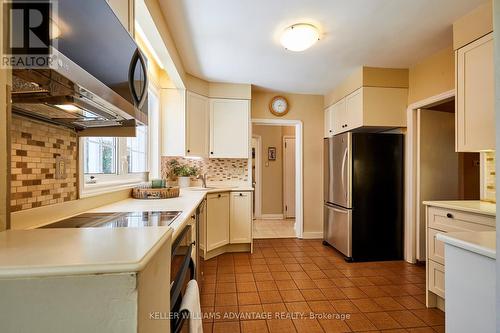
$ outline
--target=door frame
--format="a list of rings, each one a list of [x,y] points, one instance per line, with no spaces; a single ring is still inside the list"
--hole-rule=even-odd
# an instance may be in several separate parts
[[[261,202],[262,194],[262,187],[261,183],[262,179],[261,160],[262,156],[261,157],[262,151],[262,138],[260,135],[252,134],[252,139],[256,139],[257,145],[255,152],[255,178],[256,185],[254,190],[255,200],[255,209],[254,218],[259,219],[262,217],[262,200]]]
[[[262,119],[252,119],[252,124],[260,125],[281,126],[294,126],[295,130],[296,150],[295,154],[296,172],[296,185],[295,202],[296,206],[295,229],[297,238],[303,238],[303,122],[300,120],[278,119]]]
[[[296,140],[295,136],[287,135],[286,135],[282,137],[282,144],[283,150],[282,148],[283,154],[283,168],[282,172],[283,178],[283,211],[284,219],[286,219],[287,218],[286,213],[286,208],[285,210],[286,204],[285,199],[286,185],[285,187],[286,181],[286,163],[284,163],[285,159],[284,156],[286,155],[284,154],[285,148],[285,143],[286,139],[293,139],[295,140],[295,144],[297,143]]]
[[[417,114],[416,110],[420,109],[429,108],[455,98],[455,90],[453,89],[416,102],[408,106],[407,111],[407,128],[405,150],[405,163],[406,167],[405,186],[405,202],[404,243],[404,257],[407,262],[416,263],[416,243],[417,213],[418,203],[415,201],[418,200],[417,172],[418,164],[417,145],[418,143]]]

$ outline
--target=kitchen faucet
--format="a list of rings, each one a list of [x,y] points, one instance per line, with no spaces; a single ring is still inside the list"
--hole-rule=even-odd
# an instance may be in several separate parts
[[[201,179],[202,183],[202,187],[205,188],[207,187],[206,182],[208,174],[206,173],[202,174],[199,174],[197,177],[197,179]]]

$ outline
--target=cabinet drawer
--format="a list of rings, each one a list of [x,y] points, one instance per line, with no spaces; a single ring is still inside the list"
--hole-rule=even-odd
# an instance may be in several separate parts
[[[428,280],[429,290],[441,297],[445,299],[445,274],[444,265],[437,263],[432,260],[428,260]]]
[[[435,207],[428,207],[427,214],[428,227],[431,228],[447,232],[458,231],[491,231],[495,230],[495,217],[471,213],[467,213],[460,211]]]
[[[436,235],[440,233],[444,233],[444,232],[434,229],[429,228],[428,231],[427,239],[428,253],[428,259],[430,259],[436,262],[444,265],[444,244],[443,242],[436,239]]]
[[[229,193],[227,192],[223,192],[225,193],[215,193],[207,194],[207,199],[225,198],[229,198]]]

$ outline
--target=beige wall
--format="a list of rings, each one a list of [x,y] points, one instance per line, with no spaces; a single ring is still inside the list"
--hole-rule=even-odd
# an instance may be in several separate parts
[[[452,46],[450,46],[436,53],[409,68],[409,92],[408,103],[409,105],[416,102],[447,91],[452,90],[455,88],[454,53]]]
[[[265,92],[253,92],[252,93],[252,118],[257,119],[278,119],[269,112],[268,106],[271,99],[278,94],[286,97],[290,104],[290,112],[282,118],[286,119],[303,121],[303,171],[304,177],[303,181],[304,213],[304,231],[306,238],[308,233],[322,233],[323,227],[323,128],[324,124],[323,107],[324,96],[316,95],[308,95]]]
[[[283,214],[283,136],[295,136],[295,128],[290,126],[253,125],[251,134],[260,136],[262,145],[261,160],[262,193],[261,202],[262,200],[261,210],[262,214]],[[268,147],[275,147],[277,153],[275,161],[268,161]]]
[[[454,22],[453,27],[453,46],[455,50],[460,48],[473,41],[493,31],[493,14],[492,1],[488,1],[466,15]]]

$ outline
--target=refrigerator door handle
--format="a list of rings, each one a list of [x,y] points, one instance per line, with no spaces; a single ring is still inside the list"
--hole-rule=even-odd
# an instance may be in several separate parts
[[[342,187],[344,191],[344,196],[346,201],[347,199],[347,194],[346,183],[345,179],[346,173],[345,174],[346,169],[345,166],[346,166],[348,151],[347,147],[344,152],[344,156],[343,157],[341,171],[342,175],[341,177]]]

